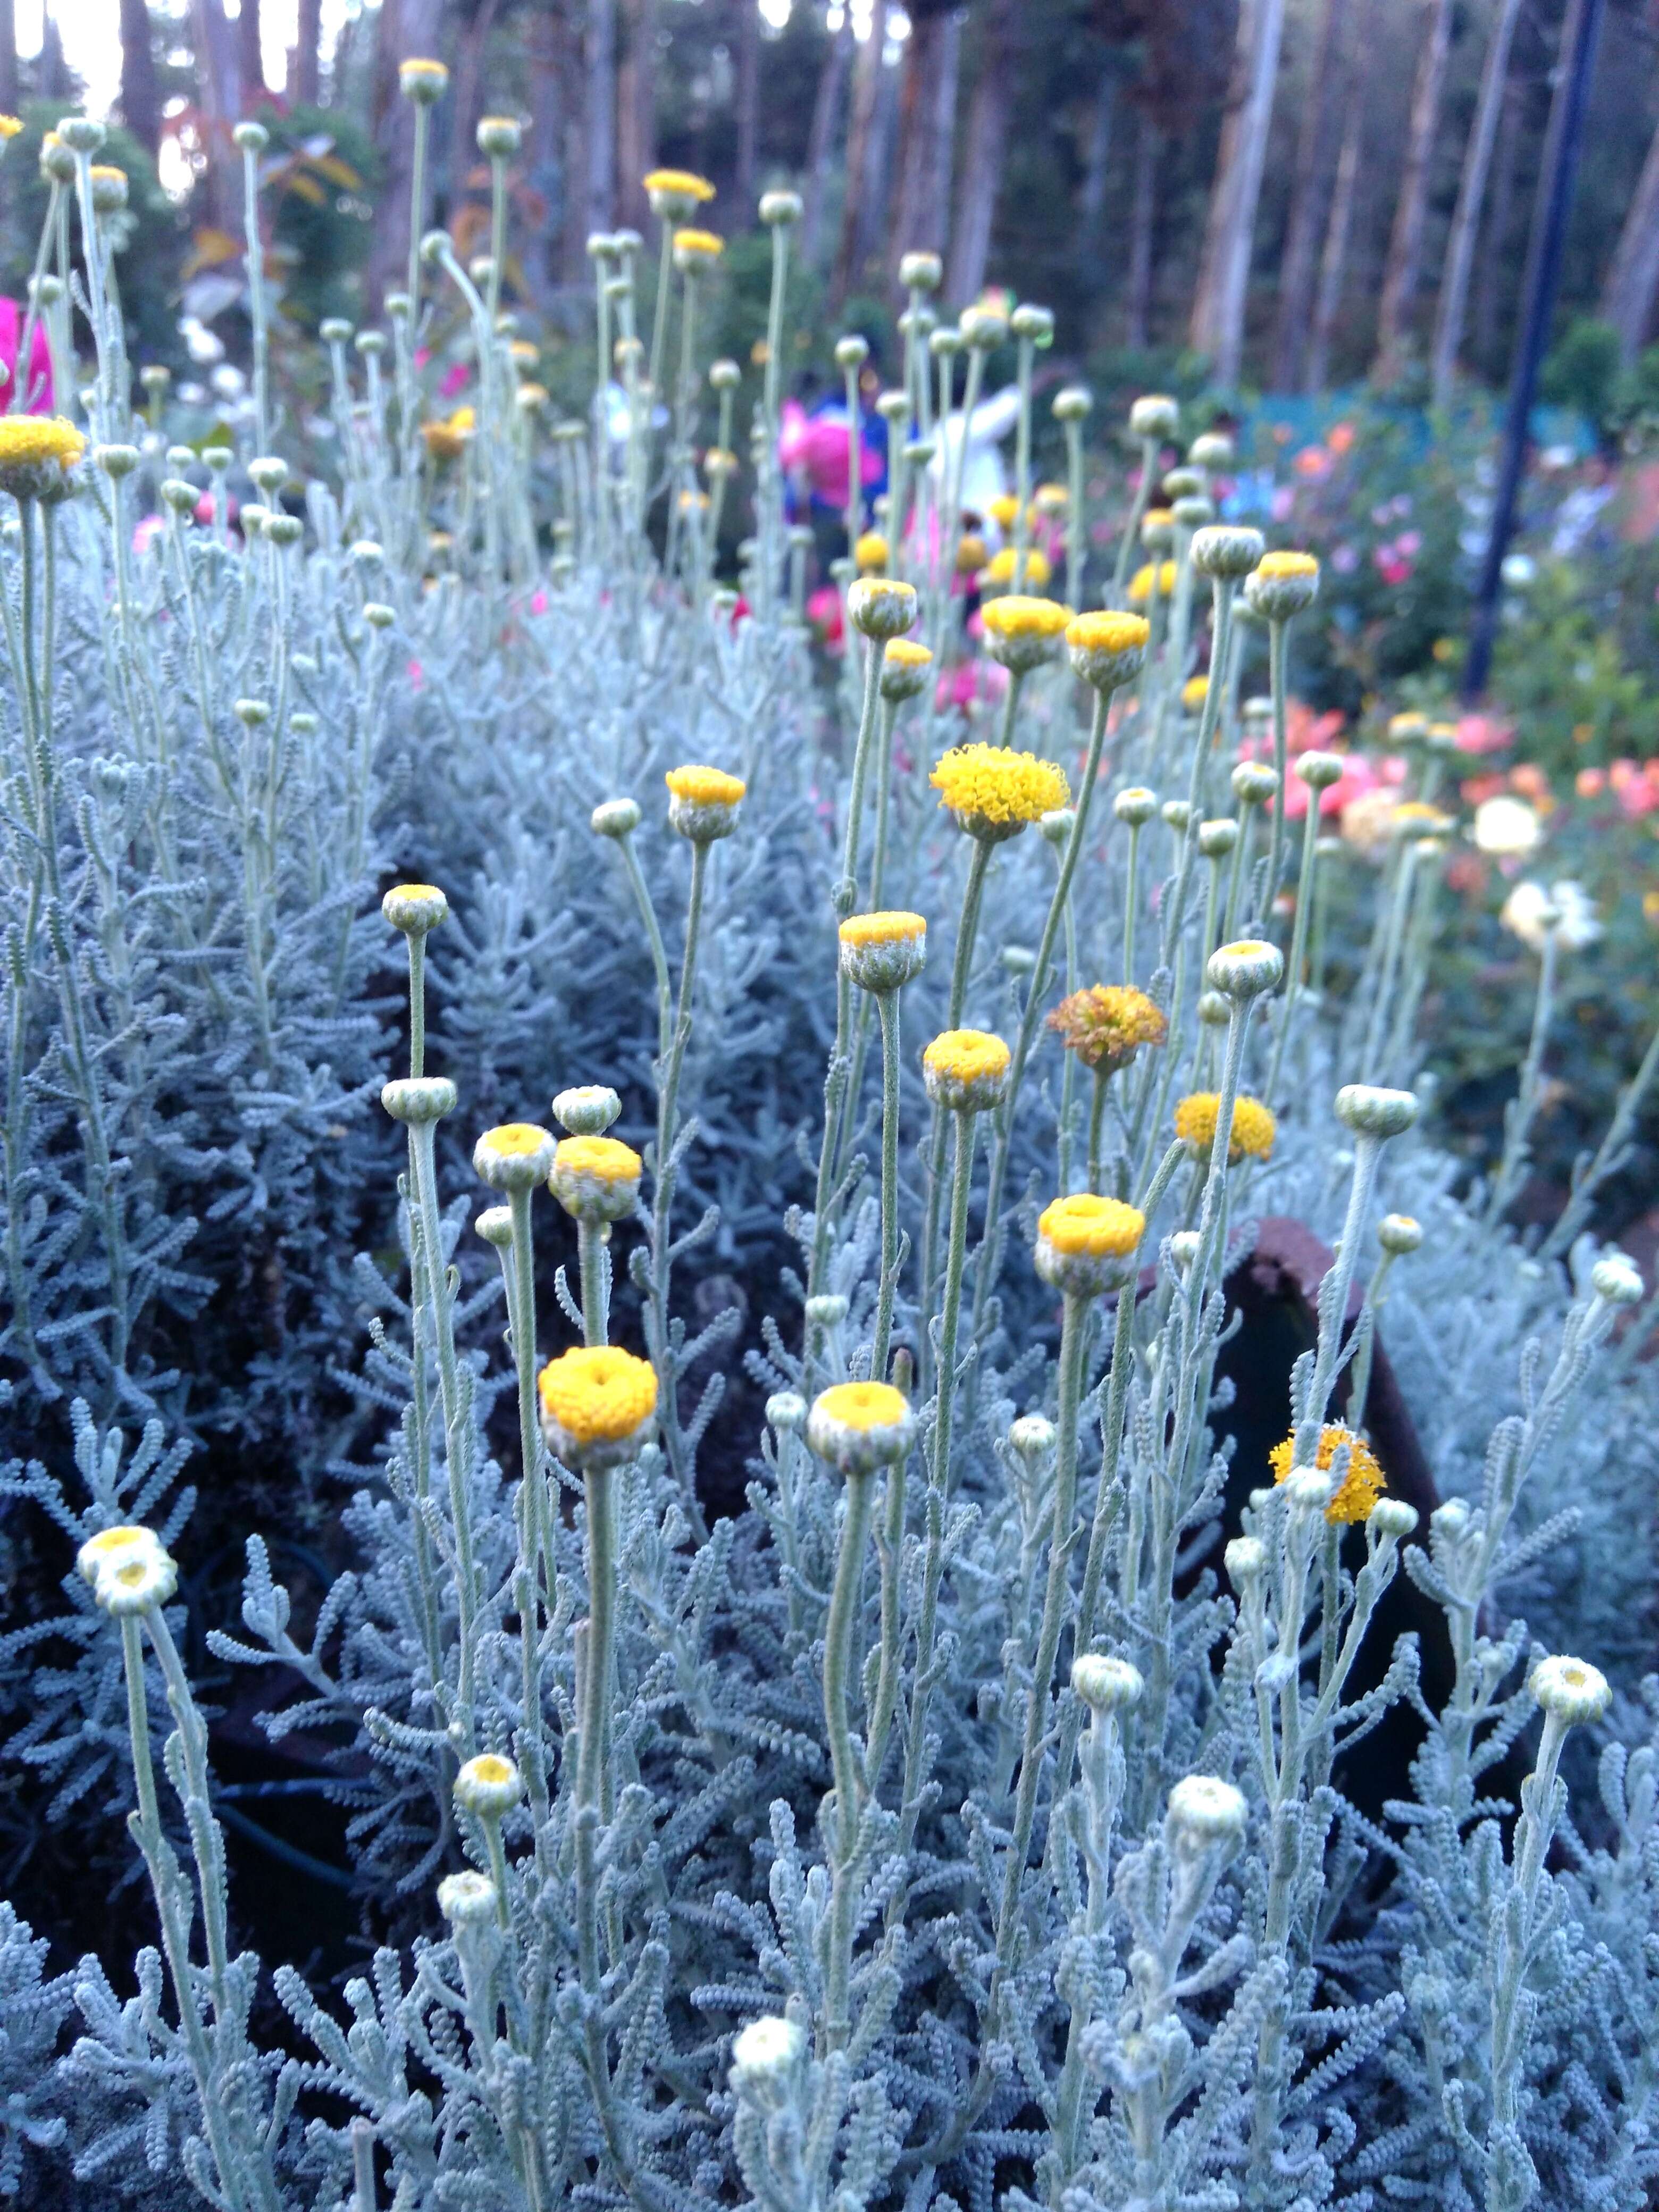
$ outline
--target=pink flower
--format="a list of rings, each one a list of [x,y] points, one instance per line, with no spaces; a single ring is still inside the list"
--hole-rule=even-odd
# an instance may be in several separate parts
[[[143,517],[135,527],[132,540],[132,550],[137,556],[145,554],[162,532],[165,520],[158,513]]]
[[[1289,520],[1295,508],[1295,492],[1292,487],[1282,486],[1276,489],[1272,496],[1270,509],[1272,520],[1277,523],[1282,523]]]
[[[834,584],[825,584],[811,593],[805,601],[805,612],[809,622],[817,632],[821,643],[832,651],[840,649],[843,641],[843,622],[841,593]]]
[[[1503,750],[1512,742],[1513,726],[1496,715],[1467,714],[1460,718],[1456,726],[1455,742],[1460,750],[1472,754],[1482,754]]]
[[[419,660],[412,658],[406,663],[406,675],[411,689],[416,691],[422,690],[424,685],[424,676],[422,665]]]
[[[965,661],[941,672],[936,689],[936,708],[965,708],[977,701],[993,703],[1005,697],[1010,679],[1007,672],[998,664],[984,660]]]
[[[1336,573],[1345,574],[1351,574],[1358,567],[1359,555],[1356,547],[1344,544],[1334,548],[1330,557],[1330,565]]]
[[[31,337],[24,409],[30,414],[50,415],[53,410],[53,384],[50,351],[43,323],[37,322]],[[6,372],[6,388],[9,392],[16,373],[23,315],[17,301],[0,297],[0,362]]]
[[[453,398],[465,388],[469,380],[470,369],[466,362],[459,362],[453,364],[442,379],[440,387],[440,396],[447,401]]]
[[[532,595],[529,604],[529,611],[535,615],[542,615],[547,611],[550,604],[544,589],[538,588]]]

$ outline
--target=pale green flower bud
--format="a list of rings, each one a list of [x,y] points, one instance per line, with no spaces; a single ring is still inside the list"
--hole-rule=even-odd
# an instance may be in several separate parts
[[[459,1097],[454,1082],[444,1078],[404,1078],[388,1082],[381,1090],[381,1105],[392,1117],[409,1126],[434,1122],[454,1110]]]
[[[1132,1710],[1140,1703],[1146,1686],[1140,1671],[1127,1660],[1085,1652],[1074,1660],[1071,1673],[1071,1686],[1074,1693],[1092,1712],[1103,1716]]]
[[[523,1794],[522,1777],[513,1759],[491,1752],[473,1756],[461,1765],[453,1785],[453,1799],[459,1808],[486,1820],[499,1820],[519,1802]]]
[[[1529,1678],[1528,1686],[1540,1706],[1549,1716],[1568,1725],[1593,1723],[1603,1718],[1612,1703],[1611,1687],[1604,1675],[1589,1662],[1568,1656],[1550,1656],[1539,1663]]]
[[[1191,548],[1192,565],[1199,574],[1215,580],[1236,580],[1248,575],[1261,560],[1265,546],[1261,532],[1248,527],[1228,525],[1209,525],[1195,532]]]
[[[1174,437],[1179,424],[1180,411],[1178,400],[1165,395],[1152,394],[1140,396],[1132,403],[1129,416],[1129,428],[1133,435],[1143,440],[1164,441]]]
[[[1393,1138],[1408,1129],[1419,1117],[1419,1102],[1413,1092],[1364,1085],[1344,1085],[1337,1094],[1334,1107],[1339,1119],[1355,1134],[1364,1133],[1382,1139]]]
[[[1176,1783],[1170,1792],[1166,1817],[1172,1840],[1200,1850],[1220,1844],[1234,1849],[1243,1840],[1248,1820],[1248,1806],[1241,1791],[1230,1783],[1209,1777],[1189,1776]]]

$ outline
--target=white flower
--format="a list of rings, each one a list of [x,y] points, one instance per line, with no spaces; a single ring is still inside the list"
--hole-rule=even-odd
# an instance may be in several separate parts
[[[1126,1660],[1085,1652],[1073,1662],[1071,1682],[1073,1692],[1093,1712],[1103,1715],[1135,1707],[1144,1693],[1144,1680],[1139,1670]]]
[[[467,1925],[494,1917],[497,1908],[497,1894],[494,1883],[477,1872],[467,1870],[450,1875],[439,1882],[436,1894],[440,1910],[453,1924]]]
[[[520,1771],[513,1759],[496,1753],[479,1753],[461,1765],[453,1786],[454,1802],[463,1809],[487,1819],[498,1819],[517,1803],[524,1790]]]
[[[1606,1713],[1611,1702],[1612,1690],[1602,1673],[1587,1662],[1570,1656],[1558,1656],[1547,1658],[1534,1669],[1528,1684],[1534,1696],[1546,1713],[1570,1725],[1599,1721]]]
[[[1553,927],[1558,945],[1564,950],[1580,951],[1596,940],[1603,933],[1593,902],[1578,882],[1565,879],[1547,887],[1528,878],[1515,884],[1499,915],[1502,925],[1534,951],[1541,952],[1549,928]]]
[[[1473,839],[1479,850],[1495,857],[1524,857],[1534,851],[1541,837],[1541,826],[1536,811],[1522,799],[1500,794],[1482,802],[1474,811]]]
[[[1224,1841],[1236,1844],[1242,1838],[1247,1823],[1248,1808],[1241,1790],[1225,1781],[1205,1776],[1189,1776],[1176,1783],[1170,1792],[1167,1814],[1169,1826],[1184,1841],[1200,1845]]]

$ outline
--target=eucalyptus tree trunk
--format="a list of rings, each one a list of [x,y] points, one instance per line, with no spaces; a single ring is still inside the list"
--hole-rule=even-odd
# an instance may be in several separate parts
[[[1153,249],[1156,215],[1156,186],[1159,132],[1150,112],[1142,108],[1138,119],[1132,201],[1125,344],[1131,349],[1145,349],[1149,344],[1152,285]]]
[[[1659,289],[1659,128],[1655,131],[1634,196],[1623,224],[1604,285],[1601,305],[1603,317],[1619,333],[1621,364],[1630,368],[1641,350],[1652,319],[1656,295]]]
[[[1100,232],[1105,212],[1109,161],[1121,88],[1119,75],[1109,59],[1103,67],[1091,121],[1083,182],[1079,204],[1077,259],[1092,290],[1098,289],[1104,260]]]
[[[587,0],[586,54],[586,96],[585,125],[586,166],[586,211],[588,233],[609,231],[614,225],[616,201],[616,0]]]
[[[897,190],[886,253],[890,276],[896,282],[900,258],[908,250],[944,250],[946,244],[954,125],[959,67],[961,26],[954,5],[913,11],[911,35],[907,42],[898,120]]]
[[[1237,383],[1240,372],[1251,251],[1273,106],[1284,18],[1284,0],[1244,0],[1240,10],[1228,105],[1212,189],[1190,330],[1192,348],[1209,358],[1214,380],[1224,388]]]
[[[947,296],[957,307],[970,303],[983,289],[988,264],[992,231],[1014,96],[1020,0],[990,0],[984,16],[980,65],[970,106],[952,227]]]
[[[1309,383],[1316,391],[1328,382],[1331,341],[1342,299],[1363,140],[1368,77],[1366,35],[1371,10],[1358,0],[1346,55],[1342,91],[1343,136],[1334,182],[1321,262],[1307,368]]]
[[[1443,408],[1449,399],[1466,323],[1469,287],[1480,216],[1507,81],[1509,58],[1521,0],[1499,0],[1485,58],[1474,122],[1466,152],[1439,293],[1431,362],[1432,404]],[[1659,198],[1659,170],[1656,170],[1655,193]],[[1659,205],[1649,210],[1650,228]]]
[[[1412,313],[1419,279],[1431,157],[1439,115],[1451,29],[1451,0],[1428,0],[1429,21],[1415,78],[1401,185],[1385,269],[1379,312],[1377,351],[1372,372],[1375,380],[1385,386],[1397,380],[1404,368],[1409,344]]]
[[[1320,247],[1328,206],[1332,171],[1341,130],[1341,101],[1332,83],[1333,67],[1339,45],[1338,0],[1322,0],[1310,57],[1297,145],[1290,214],[1279,279],[1272,375],[1273,388],[1286,392],[1299,390],[1317,279]]]
[[[860,242],[865,223],[865,201],[882,70],[887,9],[886,0],[878,0],[869,34],[858,51],[844,164],[844,195],[842,226],[832,289],[836,301],[844,300],[852,288],[859,268]]]
[[[122,57],[119,109],[125,126],[155,160],[159,149],[161,130],[160,100],[147,0],[121,0],[119,22]],[[14,0],[0,0],[0,111],[15,113],[17,93]],[[5,82],[5,70],[9,68],[9,82]]]
[[[291,91],[295,104],[314,107],[320,103],[321,0],[299,0],[296,23],[296,38]]]
[[[854,46],[850,10],[847,10],[825,55],[820,70],[810,131],[801,230],[801,256],[805,267],[817,269],[823,253],[824,194],[835,137]]]
[[[264,90],[260,0],[241,0],[237,25],[237,63],[240,112],[250,114],[258,106]]]
[[[737,149],[735,189],[738,210],[733,227],[750,228],[755,223],[758,159],[760,35],[760,15],[757,0],[737,0],[738,17],[737,30]]]
[[[657,0],[624,0],[625,48],[617,76],[617,205],[629,225],[648,234],[650,226],[642,178],[656,166]]]
[[[1496,353],[1499,306],[1509,264],[1508,247],[1513,223],[1524,89],[1518,77],[1510,78],[1502,105],[1490,211],[1483,228],[1475,287],[1475,349],[1484,368],[1489,369]]]

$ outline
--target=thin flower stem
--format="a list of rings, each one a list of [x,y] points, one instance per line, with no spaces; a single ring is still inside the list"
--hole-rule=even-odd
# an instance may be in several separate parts
[[[1121,607],[1124,602],[1133,556],[1156,477],[1160,441],[1155,437],[1143,440],[1139,479],[1125,525],[1114,570],[1112,594],[1113,605]]]
[[[1515,1196],[1530,1158],[1529,1135],[1541,1100],[1543,1060],[1553,1007],[1559,949],[1559,928],[1553,923],[1544,929],[1537,993],[1527,1055],[1521,1072],[1517,1094],[1506,1117],[1505,1139],[1503,1154],[1487,1196],[1483,1218],[1488,1226],[1496,1225]]]
[[[849,1721],[849,1699],[859,1674],[853,1663],[853,1640],[859,1612],[859,1595],[871,1522],[872,1476],[854,1473],[846,1479],[846,1504],[825,1632],[823,1675],[824,1706],[836,1794],[836,1815],[829,1949],[825,1976],[824,2039],[827,2051],[844,2050],[850,2038],[849,1988],[856,1913],[853,1869],[862,1808],[857,1763]]]
[[[1317,846],[1320,817],[1318,790],[1310,787],[1304,822],[1291,954],[1286,969],[1284,999],[1277,1024],[1267,1079],[1262,1095],[1270,1105],[1279,1097],[1279,1079],[1300,991],[1317,869]]]
[[[1096,693],[1090,738],[1073,822],[1045,920],[1011,1062],[1007,1093],[998,1119],[992,1157],[985,1222],[978,1255],[973,1318],[974,1335],[980,1335],[997,1270],[1000,1241],[1000,1207],[1020,1085],[1044,1001],[1054,945],[1085,836],[1103,749],[1111,693],[1103,690]]]
[[[887,989],[877,994],[883,1047],[883,1099],[881,1197],[881,1271],[870,1373],[876,1381],[885,1378],[898,1268],[898,1158],[900,993]]]
[[[1263,903],[1266,915],[1271,916],[1282,870],[1285,799],[1287,793],[1288,755],[1286,680],[1286,621],[1269,620],[1269,684],[1272,703],[1274,751],[1273,764],[1278,781],[1271,828],[1268,870]]]

